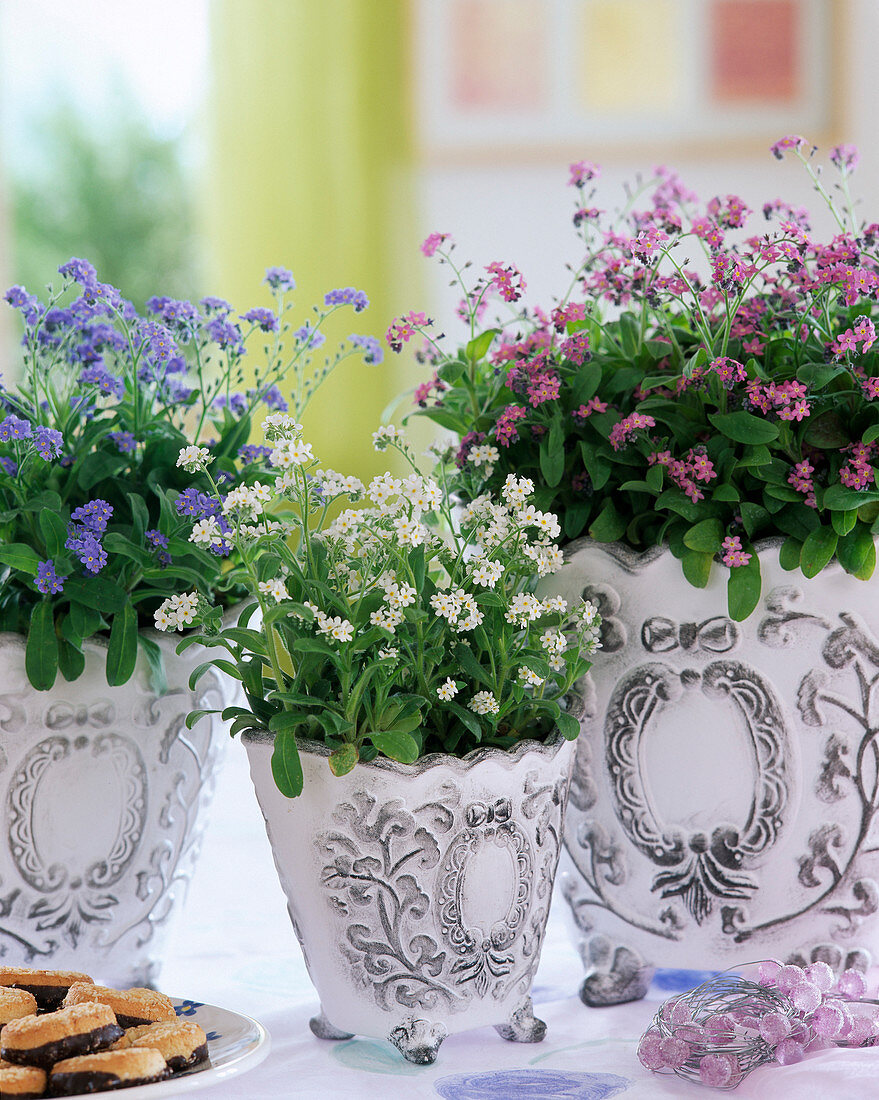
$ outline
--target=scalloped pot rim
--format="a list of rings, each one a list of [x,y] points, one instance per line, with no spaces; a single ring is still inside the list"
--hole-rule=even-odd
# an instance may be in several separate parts
[[[622,542],[602,542],[583,536],[567,544],[564,548],[565,563],[569,562],[580,552],[588,550],[599,551],[611,558],[622,568],[632,573],[641,571],[662,557],[671,553],[667,543],[651,547],[643,551],[637,551]],[[755,542],[754,547],[759,556],[764,557],[769,551],[778,550],[785,540],[778,536],[772,536]],[[839,567],[838,562],[834,561],[826,568]]]
[[[444,766],[463,771],[488,761],[493,761],[512,769],[525,756],[532,753],[552,758],[567,744],[571,744],[556,729],[544,742],[527,738],[517,743],[513,749],[505,750],[490,746],[478,748],[461,757],[443,753],[432,753],[420,758],[412,764],[405,764],[380,756],[371,761],[357,764],[357,769],[370,768],[401,773],[404,777],[418,775],[437,767]],[[270,748],[273,744],[275,734],[263,732],[246,732],[241,735],[243,744]],[[324,743],[304,739],[296,741],[300,751],[316,756],[328,758],[331,751]],[[585,703],[580,693],[571,693],[570,699],[572,704],[571,711],[579,720],[585,712]]]

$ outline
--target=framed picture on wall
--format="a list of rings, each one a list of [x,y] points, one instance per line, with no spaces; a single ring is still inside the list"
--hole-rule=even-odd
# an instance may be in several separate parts
[[[819,143],[838,139],[842,109],[843,40],[849,0],[415,0],[415,71],[418,129],[426,155],[433,157],[500,160],[584,147],[621,153],[650,144],[675,145],[701,154],[764,147],[784,134],[800,133]]]

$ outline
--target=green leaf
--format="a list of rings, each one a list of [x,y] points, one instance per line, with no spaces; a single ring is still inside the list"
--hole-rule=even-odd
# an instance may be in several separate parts
[[[832,511],[830,517],[833,528],[837,533],[841,537],[846,535],[854,529],[858,522],[858,512],[854,510],[846,511]]]
[[[641,339],[641,331],[639,322],[631,312],[625,312],[620,316],[618,324],[621,337],[623,350],[628,359],[633,359],[637,357]]]
[[[271,769],[276,785],[282,794],[289,798],[297,797],[301,793],[303,786],[303,774],[301,761],[295,736],[292,727],[276,731],[271,763]]]
[[[12,543],[0,547],[0,562],[16,569],[34,576],[37,574],[40,559],[35,550],[30,545],[19,543]]]
[[[145,656],[149,667],[149,683],[156,695],[161,696],[167,693],[168,689],[163,651],[155,641],[138,631],[138,646]]]
[[[452,713],[454,713],[461,723],[474,737],[478,742],[482,737],[482,728],[475,713],[453,701],[450,701],[445,704]]]
[[[780,549],[779,554],[779,563],[782,569],[789,571],[793,571],[799,569],[802,546],[802,540],[790,537],[785,540]]]
[[[69,577],[64,585],[64,596],[85,606],[105,613],[114,613],[119,611],[129,602],[127,592],[114,582],[102,577],[86,577],[77,575]]]
[[[552,487],[557,486],[561,480],[565,470],[565,459],[564,440],[562,426],[560,420],[555,420],[548,434],[541,442],[539,449],[539,460],[541,473],[546,484]]]
[[[874,538],[868,526],[858,523],[855,527],[840,538],[836,548],[836,554],[845,571],[857,577],[872,558],[875,563],[875,555]],[[848,516],[854,513],[844,513]]]
[[[706,519],[692,526],[684,535],[683,542],[689,549],[703,553],[714,554],[719,552],[724,534],[724,528],[719,519]]]
[[[482,359],[488,351],[495,336],[499,334],[501,330],[496,328],[492,328],[485,331],[470,341],[466,346],[465,351],[468,358],[471,362],[475,363]]]
[[[713,561],[713,554],[687,550],[681,558],[681,565],[685,578],[695,587],[702,588],[706,587],[709,579],[711,566]]]
[[[79,467],[78,474],[78,483],[86,493],[102,480],[113,477],[125,468],[128,464],[128,457],[118,453],[114,454],[98,451],[92,451],[83,460]]]
[[[867,444],[879,438],[879,424],[873,424],[872,426],[866,429],[862,436],[862,443]]]
[[[49,690],[54,683],[58,667],[58,641],[55,629],[52,603],[47,600],[41,600],[34,608],[31,616],[25,652],[25,666],[28,679],[35,689],[43,691]]]
[[[809,578],[816,576],[828,563],[832,558],[835,552],[839,537],[834,529],[829,526],[821,526],[812,531],[804,541],[800,559],[800,566],[804,575]]]
[[[733,485],[727,484],[718,486],[712,493],[710,498],[715,501],[737,503],[740,499],[740,493]]]
[[[188,713],[185,720],[186,729],[191,729],[202,717],[221,713],[216,709],[198,709]]]
[[[810,419],[803,436],[804,441],[811,446],[821,449],[828,449],[835,450],[844,446],[852,441],[851,436],[839,414],[831,409]]]
[[[649,487],[657,493],[662,490],[664,478],[664,469],[662,465],[658,463],[650,467],[645,475],[645,480]]]
[[[863,504],[879,501],[879,490],[858,490],[838,484],[830,485],[824,492],[822,503],[824,508],[836,510],[858,510]]]
[[[753,414],[741,410],[730,413],[720,413],[710,414],[708,418],[712,425],[725,436],[733,441],[748,444],[763,444],[773,441],[778,438],[779,431],[777,425]]]
[[[417,760],[419,752],[418,743],[409,734],[395,731],[369,732],[368,737],[378,750],[386,756],[399,762],[408,764],[413,763]]]
[[[853,574],[857,579],[864,580],[869,580],[872,576],[876,566],[876,552],[875,545],[873,542],[868,550],[861,568]]]
[[[81,676],[85,665],[85,657],[81,650],[65,638],[60,638],[58,644],[58,666],[63,678],[69,682],[75,681]]]
[[[617,511],[612,500],[608,500],[602,510],[589,527],[589,535],[598,542],[613,542],[622,537],[626,528],[626,520]]]
[[[40,513],[44,509],[57,512],[61,510],[61,499],[57,492],[49,490],[32,495],[22,507],[24,511]]]
[[[749,538],[753,538],[755,533],[761,527],[769,521],[769,514],[767,510],[760,505],[747,501],[742,501],[739,511],[742,517],[742,523]]]
[[[579,736],[580,730],[580,722],[571,714],[563,711],[557,716],[556,723],[559,731],[566,740],[574,740]]]
[[[146,503],[140,495],[135,493],[126,493],[132,515],[132,541],[136,544],[140,544],[144,533],[149,525],[149,513]]]
[[[103,619],[99,611],[90,607],[85,607],[80,603],[71,601],[69,611],[69,616],[72,628],[80,638],[87,638],[100,630],[103,624]]]
[[[348,773],[355,767],[359,760],[359,756],[356,744],[347,741],[343,746],[331,752],[329,758],[329,766],[334,775],[338,777]]]
[[[580,446],[581,459],[592,483],[593,489],[597,491],[604,487],[611,475],[612,467],[609,461],[590,447],[585,441],[581,441]]]
[[[768,448],[762,444],[751,446],[745,446],[742,457],[737,462],[738,467],[756,467],[768,464],[771,460],[771,454]]]
[[[64,553],[67,536],[67,524],[58,513],[43,509],[39,514],[39,522],[48,557],[53,559],[58,557]]]
[[[133,673],[137,655],[137,612],[131,603],[126,603],[122,610],[115,613],[112,620],[106,661],[106,681],[111,686],[118,686],[127,682]]]
[[[731,568],[727,586],[729,615],[735,621],[742,621],[748,617],[756,607],[761,595],[761,579],[759,557],[753,552],[749,561],[745,566]]]
[[[487,672],[478,661],[471,648],[464,643],[460,643],[455,650],[455,655],[461,667],[462,671],[472,679],[483,685],[491,687],[491,682]]]

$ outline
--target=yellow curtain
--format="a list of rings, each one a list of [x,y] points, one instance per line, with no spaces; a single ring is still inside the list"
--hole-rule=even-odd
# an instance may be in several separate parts
[[[402,371],[384,343],[384,333],[392,317],[419,304],[411,299],[417,250],[411,215],[412,128],[409,59],[411,53],[408,0],[218,0],[212,7],[212,80],[209,163],[204,202],[211,290],[243,309],[266,302],[259,284],[267,265],[289,266],[296,279],[297,318],[313,318],[311,308],[329,289],[352,286],[366,292],[371,306],[360,315],[346,309],[327,340],[359,332],[379,336],[387,358],[380,367],[344,362],[313,403],[305,419],[307,437],[323,465],[364,477],[386,467],[386,456],[374,455],[370,439],[385,406],[402,388]]]

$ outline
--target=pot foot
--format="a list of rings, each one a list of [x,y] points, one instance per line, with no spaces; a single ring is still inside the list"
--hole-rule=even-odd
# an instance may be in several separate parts
[[[579,991],[581,1001],[589,1007],[602,1007],[621,1004],[643,999],[650,985],[655,969],[630,948],[619,946],[614,950],[602,937],[596,937],[590,942],[588,952],[583,952],[587,975]]]
[[[309,1021],[309,1026],[313,1034],[317,1037],[324,1040],[345,1040],[353,1038],[353,1034],[336,1028],[327,1018],[322,1009],[319,1015],[312,1017]]]
[[[495,1025],[495,1029],[500,1036],[507,1041],[514,1042],[534,1043],[542,1041],[546,1034],[547,1027],[545,1022],[534,1016],[532,1000],[529,995],[511,1015],[508,1024]]]
[[[431,1023],[425,1020],[412,1018],[392,1030],[387,1038],[396,1047],[407,1061],[420,1065],[430,1065],[435,1062],[440,1045],[447,1036],[447,1030],[441,1023]]]

